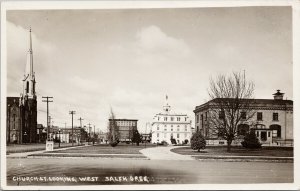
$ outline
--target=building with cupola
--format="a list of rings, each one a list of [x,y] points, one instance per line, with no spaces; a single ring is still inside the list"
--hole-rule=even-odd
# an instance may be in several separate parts
[[[7,132],[6,130],[7,135],[6,137],[7,143],[15,143],[19,144],[26,143],[35,143],[37,140],[37,102],[36,91],[35,84],[36,86],[35,74],[33,68],[33,56],[32,43],[31,28],[29,34],[29,49],[27,55],[27,59],[25,73],[23,79],[22,78],[23,84],[23,89],[19,97],[7,97]]]
[[[163,105],[162,112],[159,113],[154,116],[151,125],[151,129],[152,137],[151,142],[154,143],[161,143],[164,141],[168,143],[169,144],[171,144],[171,139],[173,139],[178,143],[182,143],[186,142],[190,143],[190,139],[192,135],[191,123],[192,123],[190,119],[187,115],[188,114],[181,114],[173,112],[171,107],[168,102],[168,96],[166,96],[165,104]]]
[[[291,100],[284,99],[284,93],[280,92],[278,89],[277,92],[273,94],[273,99],[257,99],[251,100],[249,107],[253,112],[253,116],[249,118],[245,115],[243,115],[243,111],[241,109],[240,115],[242,119],[238,124],[236,134],[236,138],[233,143],[239,145],[243,139],[246,133],[250,131],[255,131],[256,136],[263,145],[277,146],[278,145],[293,146],[293,101]],[[206,138],[208,144],[226,144],[226,141],[219,137],[215,134],[209,133],[213,128],[210,122],[210,118],[212,111],[218,109],[217,99],[228,99],[226,98],[217,98],[198,106],[197,105],[194,111],[195,115],[195,126],[196,130],[202,133]],[[222,116],[220,111],[219,118],[223,117]]]

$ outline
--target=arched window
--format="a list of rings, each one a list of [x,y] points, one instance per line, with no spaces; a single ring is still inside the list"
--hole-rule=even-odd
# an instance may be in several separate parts
[[[247,132],[248,134],[249,130],[249,125],[245,124],[240,124],[239,126],[238,124],[237,131],[237,135],[241,135],[245,136]]]
[[[273,130],[272,137],[280,138],[281,136],[281,127],[282,126],[278,125],[274,124],[276,125],[270,125],[270,129]]]
[[[29,81],[27,81],[26,84],[26,93],[29,93]]]

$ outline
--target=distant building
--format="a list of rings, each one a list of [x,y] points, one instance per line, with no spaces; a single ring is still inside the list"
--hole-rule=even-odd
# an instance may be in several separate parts
[[[181,114],[171,113],[171,107],[168,103],[168,98],[166,95],[166,102],[164,106],[163,107],[163,112],[155,115],[152,122],[151,127],[152,136],[151,141],[153,143],[162,143],[160,142],[165,141],[170,144],[171,144],[171,139],[175,139],[177,143],[183,143],[186,139],[189,143],[192,135],[191,122],[190,118],[185,114]]]
[[[142,142],[151,142],[151,137],[152,135],[150,133],[146,134],[148,133],[144,133],[140,134],[142,137]]]
[[[73,138],[72,135],[72,128],[68,128],[55,126],[52,126],[50,129],[50,138],[55,140],[59,140],[60,137],[60,141],[63,142],[67,143],[72,142],[72,137],[74,141],[74,142],[78,143],[79,142],[83,142],[87,141],[87,133],[83,128],[77,127],[73,127]]]
[[[41,124],[37,124],[37,142],[40,143],[45,143],[47,138],[47,128],[45,127]]]
[[[136,130],[137,130],[137,121],[139,120],[133,119],[114,119],[118,127],[119,141],[124,142],[130,142],[133,136],[133,131]],[[111,126],[111,123],[114,121],[111,119],[109,119],[109,126]]]
[[[15,143],[19,144],[26,143],[37,143],[37,99],[35,89],[36,82],[35,79],[35,74],[33,70],[33,56],[32,49],[31,28],[30,30],[30,42],[29,49],[27,57],[26,71],[23,80],[23,91],[19,97],[7,97],[7,134],[6,139],[7,143]]]
[[[269,145],[293,145],[293,100],[283,100],[284,93],[282,93],[278,90],[274,95],[274,99],[255,99],[251,105],[251,106],[255,113],[254,117],[253,117],[247,121],[245,120],[241,120],[238,126],[237,133],[238,138],[232,144],[240,144],[246,132],[253,130],[255,131],[256,135],[262,144]],[[194,111],[195,115],[195,121],[196,131],[200,131],[208,139],[208,143],[215,144],[226,144],[226,141],[215,135],[211,135],[210,131],[213,127],[210,126],[209,120],[211,109],[217,107],[215,103],[216,99],[215,99],[196,107]]]

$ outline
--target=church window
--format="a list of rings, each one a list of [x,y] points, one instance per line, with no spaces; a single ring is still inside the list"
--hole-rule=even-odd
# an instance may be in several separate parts
[[[164,121],[167,121],[167,117],[164,117]]]
[[[157,137],[159,137],[159,133],[157,133]]]
[[[15,117],[16,119],[16,114],[13,114],[13,130],[15,130],[15,126],[16,122]]]
[[[187,125],[185,125],[185,131],[187,131]]]
[[[179,138],[180,134],[178,132],[177,134],[177,138]]]
[[[175,120],[173,119],[175,118],[171,117],[171,121]]]
[[[27,80],[26,87],[26,93],[29,93],[29,82]]]
[[[159,121],[160,117],[158,117],[158,121]]]
[[[180,117],[177,117],[177,121],[180,121]]]
[[[159,126],[157,126],[157,130],[159,130]]]
[[[197,113],[196,118],[196,122],[199,123],[199,115]]]

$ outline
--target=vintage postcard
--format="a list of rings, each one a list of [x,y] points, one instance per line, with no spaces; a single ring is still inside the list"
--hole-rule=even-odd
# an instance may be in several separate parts
[[[299,97],[299,26],[299,1],[92,1],[55,2],[50,1],[5,2],[1,3],[1,190],[108,190],[112,189],[165,190],[212,190],[226,189],[295,190],[299,189],[297,153],[299,128],[297,101]]]

